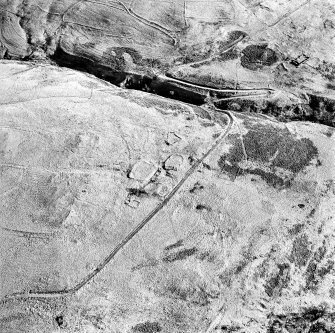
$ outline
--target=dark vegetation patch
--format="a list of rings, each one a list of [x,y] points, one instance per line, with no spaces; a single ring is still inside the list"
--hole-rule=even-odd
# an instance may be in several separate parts
[[[212,116],[211,115],[208,111],[201,107],[195,106],[194,105],[193,109],[196,115],[203,119],[212,120]]]
[[[197,210],[204,211],[210,211],[212,210],[211,207],[201,204],[197,204],[199,205],[196,205],[195,209]]]
[[[295,225],[290,229],[288,231],[290,235],[294,236],[301,232],[303,230],[304,226],[304,224],[297,224]]]
[[[318,275],[321,281],[323,277],[326,277],[324,276],[330,273],[333,272],[334,268],[334,261],[332,260],[328,260],[324,266],[320,267],[316,273],[316,275]]]
[[[202,261],[206,260],[206,261],[210,262],[214,262],[215,260],[215,254],[208,251],[202,251],[204,252],[199,252],[196,257],[198,259]]]
[[[335,126],[335,99],[330,97],[317,95],[313,94],[308,94],[309,98],[309,105],[313,111],[315,117],[322,120],[322,123],[331,126]]]
[[[78,134],[74,135],[76,136],[67,137],[64,143],[64,145],[62,151],[64,154],[69,153],[73,153],[77,151],[82,141],[81,136]]]
[[[202,185],[198,182],[196,182],[193,187],[188,191],[193,194],[199,192],[204,189],[204,186]]]
[[[60,176],[53,175],[49,176],[43,176],[39,177],[38,182],[29,179],[27,183],[22,188],[23,193],[28,193],[34,200],[32,203],[36,208],[29,211],[28,215],[32,223],[40,224],[44,224],[54,228],[62,225],[62,224],[70,213],[72,205],[76,196],[80,190],[80,187],[84,185],[86,176],[75,179],[76,178],[71,179],[66,175]]]
[[[189,249],[184,249],[178,252],[167,255],[162,259],[165,262],[173,262],[179,260],[183,260],[197,253],[198,252],[197,248],[194,247]]]
[[[292,313],[280,315],[273,315],[273,314],[269,316],[270,322],[267,331],[269,333],[282,333],[286,332],[293,333],[333,333],[335,329],[335,313],[328,313],[321,307],[312,307],[304,310],[300,313]]]
[[[241,273],[250,263],[252,259],[256,259],[255,258],[251,258],[251,256],[243,256],[245,257],[241,260],[239,262],[235,268],[234,270],[234,274],[237,275]]]
[[[270,186],[274,187],[275,188],[286,188],[290,187],[291,183],[291,179],[284,179],[278,176],[274,173],[264,171],[261,169],[258,168],[254,169],[243,169],[246,173],[259,176]]]
[[[323,61],[318,65],[317,70],[320,72],[323,77],[332,82],[334,82],[335,80],[335,66],[333,63],[325,62],[327,61]]]
[[[239,167],[238,163],[230,164],[229,158],[229,154],[225,154],[221,156],[218,162],[218,164],[221,170],[227,172],[232,180],[233,180],[238,176],[243,174],[243,170]]]
[[[279,264],[277,265],[278,269],[278,272],[268,280],[264,287],[265,287],[265,291],[269,297],[277,296],[281,296],[282,290],[288,287],[288,285],[290,281],[290,265],[285,263],[286,264]]]
[[[217,58],[218,60],[225,61],[230,60],[237,59],[239,55],[239,52],[234,48],[233,47],[236,43],[236,42],[240,41],[245,37],[248,35],[245,32],[241,31],[233,31],[229,33],[228,39],[229,40],[220,42],[218,49],[219,54]]]
[[[317,323],[312,324],[310,328],[308,333],[332,333],[335,331],[332,329],[327,329],[326,324],[325,324],[321,322],[317,322]]]
[[[271,162],[271,166],[283,168],[292,172],[297,173],[303,170],[318,154],[318,152],[312,141],[306,138],[299,139],[295,139],[294,135],[289,132],[289,130],[272,126],[257,125],[253,125],[252,129],[244,136],[244,143],[248,158],[261,162],[267,163],[276,154],[275,158]]]
[[[271,125],[262,125],[255,123],[249,124],[249,132],[243,136],[244,145],[249,161],[254,161],[265,165],[270,168],[270,172],[261,168],[249,169],[240,167],[240,163],[245,159],[242,143],[240,136],[230,137],[233,144],[233,146],[228,153],[221,156],[218,162],[219,167],[234,177],[236,177],[245,173],[259,176],[271,186],[278,188],[285,187],[289,187],[292,179],[288,178],[284,179],[275,173],[275,168],[281,168],[289,171],[293,174],[300,172],[318,155],[318,151],[311,140],[305,138],[297,139],[286,129],[275,127]]]
[[[139,64],[144,70],[147,69],[150,71],[152,71],[152,69],[158,69],[162,71],[163,72],[167,71],[169,67],[168,65],[162,62],[158,59],[152,58],[142,58],[142,59]]]
[[[211,303],[211,300],[218,298],[218,294],[206,291],[204,287],[200,285],[194,286],[192,285],[182,286],[175,281],[170,281],[165,290],[164,291],[164,295],[168,295],[172,298],[184,301],[185,302],[195,304],[201,306],[206,306]]]
[[[216,60],[225,61],[237,59],[239,56],[239,54],[237,50],[233,48],[227,51],[222,52],[219,56],[215,58]]]
[[[335,287],[331,287],[329,291],[329,296],[333,299],[335,299]]]
[[[309,218],[313,217],[315,214],[316,210],[317,209],[313,208],[308,215]]]
[[[233,269],[229,269],[222,273],[218,276],[222,284],[226,286],[226,287],[230,287],[234,279],[234,271]]]
[[[164,321],[164,323],[166,326],[165,332],[183,332],[187,331],[187,328],[189,328],[188,316],[188,310],[186,306],[180,305],[180,302],[172,302],[165,306],[163,307]]]
[[[212,50],[213,45],[213,41],[207,41],[204,46],[204,44],[203,43],[197,44],[191,45],[193,46],[186,45],[179,47],[179,51],[182,55],[182,57],[177,59],[177,61],[181,61],[184,65],[185,64],[206,60],[210,55]]]
[[[289,259],[292,262],[300,268],[306,265],[311,256],[312,253],[310,249],[310,243],[308,239],[307,235],[303,234],[294,240],[292,250]]]
[[[306,289],[309,290],[315,291],[322,279],[334,269],[334,260],[329,260],[323,264],[321,262],[325,257],[327,250],[325,242],[320,246],[314,253],[311,260],[308,265],[306,271],[305,275],[306,281]]]
[[[182,288],[179,284],[172,282],[170,283],[169,283],[164,293],[166,293],[173,297],[179,299],[183,301],[187,301],[190,295],[194,292],[193,288]]]
[[[205,169],[210,170],[211,170],[211,166],[208,164],[204,162],[203,161],[202,165]],[[214,133],[213,138],[216,138],[221,135],[219,134],[215,135]]]
[[[108,48],[107,50],[103,52],[102,59],[103,62],[107,65],[118,71],[124,71],[126,67],[126,62],[123,56],[123,52],[117,48]]]
[[[96,329],[100,330],[104,330],[105,326],[104,319],[102,315],[98,313],[94,314],[85,313],[87,312],[85,310],[82,314],[86,320],[88,320]]]
[[[158,59],[144,58],[142,56],[138,51],[132,48],[126,47],[111,47],[104,51],[101,59],[100,60],[101,63],[110,66],[112,70],[121,71],[125,71],[126,62],[124,56],[126,54],[130,55],[134,63],[140,66],[147,68],[164,68],[165,65]]]
[[[132,327],[133,332],[136,333],[155,333],[163,331],[161,325],[157,322],[151,322],[147,321],[143,323],[140,323]]]
[[[64,317],[61,315],[58,316],[57,317],[56,315],[55,320],[57,324],[60,328],[64,328],[65,326],[65,324]]]
[[[327,83],[326,86],[327,89],[335,90],[335,84],[329,83]]]
[[[229,33],[229,41],[230,43],[247,36],[247,33],[243,31],[239,30],[234,30]]]
[[[162,13],[160,16],[159,22],[162,22],[164,26],[166,25],[169,27],[173,27],[174,30],[179,30],[186,29],[184,20],[180,14],[180,10],[175,6],[173,2],[171,2],[171,4],[167,10],[162,11]]]
[[[148,196],[148,194],[145,190],[138,188],[128,188],[126,189],[128,193],[128,194],[133,196],[140,197],[144,197]]]
[[[147,260],[146,260],[131,268],[132,272],[133,272],[140,269],[145,268],[158,266],[159,262],[157,259],[151,258]]]
[[[218,108],[223,109],[236,110],[245,113],[257,113],[269,115],[274,117],[278,120],[283,122],[292,121],[308,121],[322,124],[333,127],[335,126],[335,112],[333,111],[335,107],[335,100],[331,98],[327,98],[314,95],[314,97],[310,99],[308,103],[302,103],[281,105],[265,97],[261,99],[255,99],[241,98],[237,100],[225,100],[215,103]],[[324,104],[319,101],[324,99],[327,101]]]
[[[324,136],[325,135],[328,137],[332,137],[333,133],[334,135],[335,129],[330,127],[329,127],[328,126],[327,131],[324,132]]]
[[[242,327],[233,325],[225,325],[221,326],[221,332],[224,333],[231,333],[241,331],[239,330],[243,329]]]
[[[222,283],[228,287],[231,286],[231,285],[236,277],[237,276],[249,265],[252,260],[256,259],[252,254],[250,249],[246,249],[243,254],[243,258],[238,261],[234,266],[227,269],[218,276]],[[248,248],[249,248],[253,245],[249,244]]]
[[[263,68],[265,66],[270,66],[278,61],[278,57],[275,51],[267,47],[267,45],[248,45],[242,52],[243,56],[241,58],[241,62],[242,66],[251,70],[255,70]]]
[[[213,122],[207,123],[209,122],[201,122],[200,125],[204,127],[211,127],[215,126],[215,123]],[[218,136],[220,135],[219,133]]]
[[[232,166],[236,165],[244,160],[243,146],[240,137],[240,135],[236,134],[232,134],[228,135],[228,141],[232,144],[232,148],[229,150],[228,154],[223,155],[227,157],[226,163],[227,161]]]
[[[93,59],[87,58],[83,56],[69,54],[60,47],[58,47],[51,59],[57,63],[58,65],[70,68],[84,72],[92,74],[108,82],[118,85],[125,80],[127,76],[127,72],[119,71],[115,70],[107,65],[103,65],[98,63],[99,59]]]
[[[165,250],[167,250],[167,251],[181,246],[183,245],[183,241],[182,240],[178,240],[177,242],[166,247],[165,246]]]

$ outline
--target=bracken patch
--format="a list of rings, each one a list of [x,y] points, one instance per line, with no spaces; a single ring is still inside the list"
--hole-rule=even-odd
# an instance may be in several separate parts
[[[291,183],[292,177],[288,177],[284,178],[276,174],[276,168],[284,169],[290,172],[293,176],[306,168],[310,163],[314,159],[318,156],[318,151],[311,140],[306,138],[296,139],[292,133],[287,129],[280,128],[270,125],[265,126],[260,124],[247,122],[247,126],[249,130],[247,134],[243,136],[243,141],[249,162],[257,162],[258,165],[264,165],[265,169],[260,167],[254,168],[242,168],[241,163],[245,158],[241,139],[239,135],[229,136],[233,146],[228,153],[221,156],[218,162],[219,167],[224,171],[235,177],[245,174],[251,174],[260,176],[269,185],[275,187],[289,187]]]

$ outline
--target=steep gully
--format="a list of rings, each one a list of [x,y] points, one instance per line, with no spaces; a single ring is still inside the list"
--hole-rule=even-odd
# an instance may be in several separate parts
[[[304,103],[299,103],[292,105],[280,105],[271,98],[276,94],[276,90],[269,88],[247,89],[229,89],[206,86],[175,78],[167,73],[164,75],[145,75],[112,70],[110,67],[98,63],[90,59],[67,53],[60,46],[52,57],[53,62],[59,66],[73,69],[92,74],[97,77],[122,88],[138,90],[195,105],[203,105],[210,100],[219,110],[233,109],[233,111],[259,113],[275,117],[278,121],[306,121],[323,124],[328,126],[335,127],[335,102],[331,98],[327,98],[309,93],[304,95],[309,99]],[[237,109],[231,106],[237,106]]]
[[[139,90],[195,105],[202,105],[210,101],[220,110],[233,109],[233,111],[259,113],[275,117],[278,121],[306,121],[318,123],[333,127],[335,127],[335,101],[324,97],[312,94],[306,94],[309,100],[305,104],[299,103],[295,105],[279,105],[271,98],[276,94],[276,90],[269,88],[247,89],[229,89],[206,86],[175,78],[167,73],[164,75],[145,75],[120,71],[115,71],[106,65],[100,64],[90,59],[67,53],[60,46],[52,57],[53,62],[61,67],[65,67],[92,74],[97,77],[122,88],[129,89]],[[231,106],[237,106],[237,109]]]

